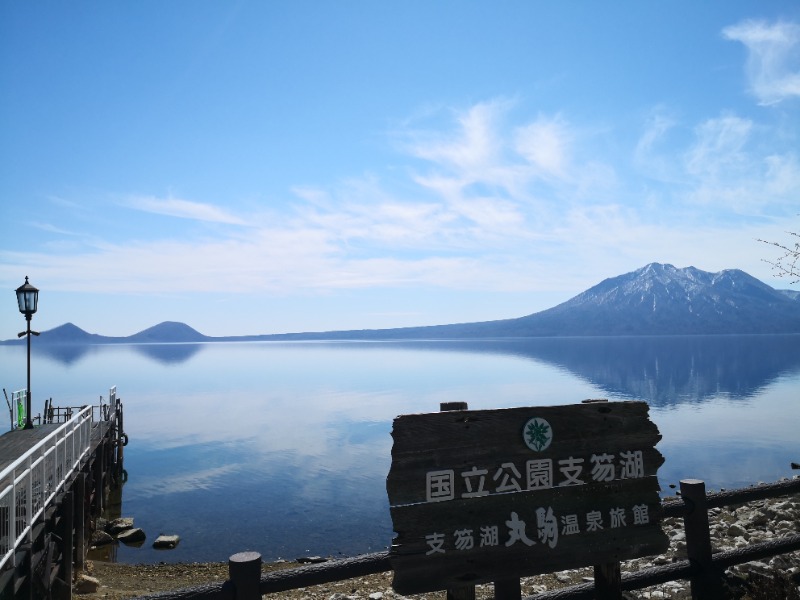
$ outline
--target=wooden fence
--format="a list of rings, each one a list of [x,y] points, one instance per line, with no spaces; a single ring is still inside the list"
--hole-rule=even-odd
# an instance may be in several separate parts
[[[731,566],[800,550],[800,534],[787,535],[733,550],[712,554],[708,516],[709,509],[800,493],[800,478],[750,488],[706,494],[704,482],[697,480],[681,480],[681,499],[663,502],[663,517],[683,517],[687,544],[687,559],[670,564],[622,574],[614,583],[605,578],[602,589],[596,587],[594,582],[551,591],[536,595],[536,600],[573,600],[589,598],[621,598],[621,592],[653,586],[680,579],[690,579],[693,598],[720,598],[724,571]],[[229,579],[225,582],[139,597],[139,600],[259,600],[263,595],[385,572],[392,570],[388,551],[268,573],[261,573],[261,555],[255,552],[241,552],[229,558]],[[496,597],[512,597],[497,589]],[[520,597],[517,586],[516,598]]]

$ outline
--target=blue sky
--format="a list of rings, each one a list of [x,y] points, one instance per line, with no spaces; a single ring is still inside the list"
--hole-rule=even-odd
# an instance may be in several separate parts
[[[788,287],[763,260],[777,257],[759,238],[785,242],[800,226],[800,6],[794,1],[668,2],[227,2],[3,2],[0,7],[0,281],[8,291],[6,310],[0,311],[0,340],[25,328],[12,293],[27,276],[42,291],[33,329],[45,330],[67,322],[105,335],[128,335],[165,320],[181,320],[210,335],[395,327],[512,318],[552,307],[604,279],[659,261],[713,271],[738,267],[776,287]]]

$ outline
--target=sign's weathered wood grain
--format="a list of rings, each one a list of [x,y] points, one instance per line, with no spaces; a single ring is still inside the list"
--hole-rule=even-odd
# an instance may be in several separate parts
[[[660,504],[656,473],[664,458],[654,447],[661,437],[655,425],[648,419],[648,406],[642,402],[614,402],[555,407],[535,407],[481,411],[463,411],[400,416],[394,421],[393,463],[386,483],[396,537],[391,554],[397,592],[407,594],[609,562],[661,552],[668,542],[660,527]]]

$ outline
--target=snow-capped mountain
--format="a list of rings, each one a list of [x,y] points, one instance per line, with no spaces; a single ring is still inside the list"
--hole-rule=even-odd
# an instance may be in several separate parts
[[[668,264],[652,263],[636,271],[605,280],[561,305],[517,320],[528,335],[636,335],[736,333],[779,333],[800,332],[800,306],[789,294],[776,290],[742,271],[733,269],[712,273],[691,267],[677,268]]]

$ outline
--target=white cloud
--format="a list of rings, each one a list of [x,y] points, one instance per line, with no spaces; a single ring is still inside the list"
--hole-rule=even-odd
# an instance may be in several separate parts
[[[633,155],[634,164],[650,177],[664,181],[669,181],[675,177],[673,161],[664,156],[660,151],[667,142],[666,137],[678,124],[678,120],[662,105],[652,110],[645,121],[644,128],[636,145]]]
[[[505,130],[504,122],[514,103],[503,98],[476,104],[466,110],[454,111],[456,131],[427,128],[427,130],[407,129],[400,136],[402,140],[401,147],[412,156],[423,160],[428,171],[424,174],[417,173],[417,182],[422,184],[431,183],[442,192],[446,189],[457,195],[462,190],[476,184],[505,193],[519,194],[533,172],[510,147],[509,133]]]
[[[44,232],[53,233],[65,236],[76,236],[80,235],[79,233],[69,230],[63,228],[58,226],[51,223],[40,222],[31,222],[30,225]]]
[[[746,72],[751,90],[761,104],[768,105],[776,104],[788,99],[800,97],[800,25],[792,22],[781,22],[771,23],[761,20],[748,20],[724,29],[722,33],[725,38],[743,43],[747,49]]]
[[[774,143],[775,132],[750,120],[728,114],[707,120],[696,127],[694,143],[688,148],[683,157],[688,186],[684,195],[676,188],[672,194],[690,204],[725,209],[724,213],[717,213],[715,219],[724,221],[734,215],[750,217],[787,213],[797,205],[797,196],[800,192],[800,166],[796,155],[789,151],[779,152],[780,144]]]
[[[456,216],[450,213],[441,201],[427,200],[405,200],[396,198],[385,190],[372,176],[359,180],[349,179],[330,191],[303,189],[301,198],[310,200],[296,208],[297,226],[312,228],[324,233],[331,242],[342,245],[343,251],[355,252],[366,247],[378,247],[398,249],[409,248],[431,247],[441,244],[439,235]]]
[[[710,268],[744,267],[743,256],[758,251],[747,243],[763,235],[748,223],[721,218],[713,211],[720,206],[730,215],[773,215],[795,206],[800,184],[798,157],[771,142],[771,129],[737,115],[723,114],[697,124],[692,140],[680,146],[665,143],[674,129],[690,130],[664,109],[656,109],[629,151],[615,162],[596,148],[588,127],[576,127],[562,114],[544,115],[519,123],[511,122],[513,103],[500,100],[481,103],[461,112],[449,125],[412,130],[404,137],[412,165],[391,173],[400,181],[369,174],[326,185],[292,187],[289,209],[273,211],[267,221],[213,205],[173,198],[134,197],[126,205],[157,214],[248,227],[219,231],[213,239],[112,240],[96,243],[88,250],[44,254],[5,253],[0,261],[0,275],[9,270],[2,265],[29,265],[52,289],[143,294],[215,293],[222,291],[284,296],[325,294],[337,290],[423,286],[459,290],[536,291],[586,285],[586,273],[592,282],[655,261]],[[633,169],[624,180],[617,172],[622,160],[633,155]],[[643,178],[650,187],[642,194],[637,185]]]
[[[515,133],[515,150],[527,160],[536,175],[548,178],[552,177],[562,179],[567,177],[570,160],[569,154],[572,136],[566,123],[559,117],[553,118],[541,117],[534,122],[517,129]]]
[[[700,124],[696,129],[696,142],[689,150],[685,157],[685,164],[687,172],[692,175],[718,177],[726,174],[731,170],[736,170],[746,167],[747,160],[744,150],[753,128],[753,123],[749,120],[730,115],[726,115],[721,117],[710,119]]]
[[[459,130],[454,134],[444,134],[432,132],[406,132],[409,142],[406,147],[413,155],[439,165],[446,166],[461,174],[482,172],[495,161],[500,148],[500,141],[496,136],[496,122],[499,116],[505,112],[506,102],[501,101],[478,103],[467,110],[455,114]]]
[[[130,207],[147,212],[180,218],[194,220],[236,225],[246,225],[247,223],[244,219],[237,217],[218,207],[213,205],[169,197],[165,199],[158,198],[151,196],[133,196],[127,200],[126,204]]]
[[[785,155],[773,154],[764,158],[764,162],[766,170],[766,190],[769,196],[775,198],[784,198],[790,201],[797,202],[797,196],[800,191],[800,164],[796,155]]]

